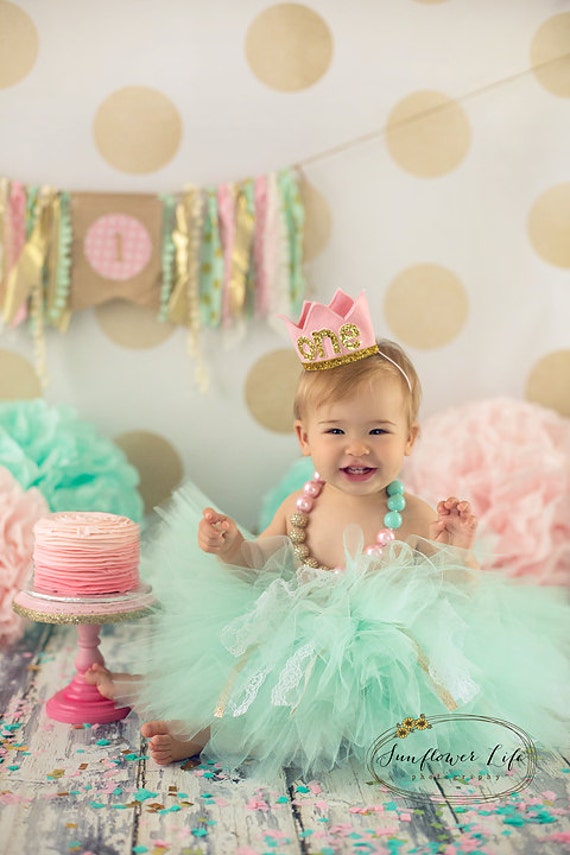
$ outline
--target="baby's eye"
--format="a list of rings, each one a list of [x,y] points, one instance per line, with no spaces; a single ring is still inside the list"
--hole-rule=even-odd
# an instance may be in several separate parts
[[[341,435],[345,432],[342,429],[338,428],[331,428],[327,429],[326,433],[334,435]]]
[[[380,428],[376,428],[378,429],[371,429],[370,432],[371,435],[382,435],[387,433],[388,432],[386,429]]]

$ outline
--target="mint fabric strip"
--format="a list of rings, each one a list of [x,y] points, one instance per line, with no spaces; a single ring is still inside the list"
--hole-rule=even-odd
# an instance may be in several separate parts
[[[224,257],[218,221],[218,205],[216,188],[207,188],[205,210],[202,235],[200,273],[199,277],[200,311],[200,319],[204,326],[215,328],[219,327],[221,322],[224,273]]]
[[[290,293],[291,311],[296,314],[301,311],[302,302],[305,291],[305,282],[303,272],[303,235],[305,220],[305,213],[300,188],[298,173],[289,168],[278,172],[278,184],[281,196],[283,214],[287,231],[289,250]]]

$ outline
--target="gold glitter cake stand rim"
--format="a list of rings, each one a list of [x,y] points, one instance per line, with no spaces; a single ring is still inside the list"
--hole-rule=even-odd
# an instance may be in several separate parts
[[[157,609],[157,602],[152,593],[151,585],[143,585],[140,590],[125,593],[117,596],[105,596],[99,605],[94,597],[84,598],[60,598],[53,596],[48,598],[32,589],[20,591],[13,600],[12,609],[21,616],[36,622],[54,624],[110,624],[137,620],[150,614]],[[43,607],[47,600],[51,608]],[[105,607],[98,610],[98,605]]]
[[[13,610],[18,614],[35,622],[40,622],[52,624],[97,624],[97,625],[130,621],[136,620],[142,617],[149,615],[156,607],[152,605],[136,610],[106,614],[78,615],[80,614],[58,614],[42,612],[23,607],[13,602]]]

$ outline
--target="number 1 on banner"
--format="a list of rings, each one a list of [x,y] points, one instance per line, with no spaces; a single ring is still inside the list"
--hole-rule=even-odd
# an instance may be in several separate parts
[[[116,249],[115,257],[115,261],[119,262],[123,262],[123,235],[119,232],[115,232],[114,236],[115,238],[115,251]]]

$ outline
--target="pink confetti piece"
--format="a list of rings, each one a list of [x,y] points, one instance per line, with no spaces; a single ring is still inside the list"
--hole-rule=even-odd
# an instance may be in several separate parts
[[[540,838],[540,842],[545,841],[551,841],[563,843],[570,843],[570,832],[555,832],[546,836],[547,837]]]
[[[33,801],[33,799],[10,792],[4,792],[0,794],[0,803],[4,805],[12,805],[16,804],[29,803]]]
[[[270,809],[268,804],[264,800],[260,799],[256,799],[252,798],[245,806],[247,809],[254,810],[258,810],[267,811]]]
[[[550,801],[555,801],[557,797],[557,794],[552,791],[546,790],[547,791],[543,791],[541,795],[546,799]]]
[[[411,822],[412,818],[411,814],[409,813],[402,813],[399,815],[399,819],[403,822]]]
[[[384,811],[384,805],[367,805],[362,807],[354,806],[350,807],[348,812],[363,815],[368,815],[374,813],[379,813]]]
[[[316,795],[321,793],[322,789],[319,783],[317,782],[310,782],[308,786],[309,786],[311,792]]]

